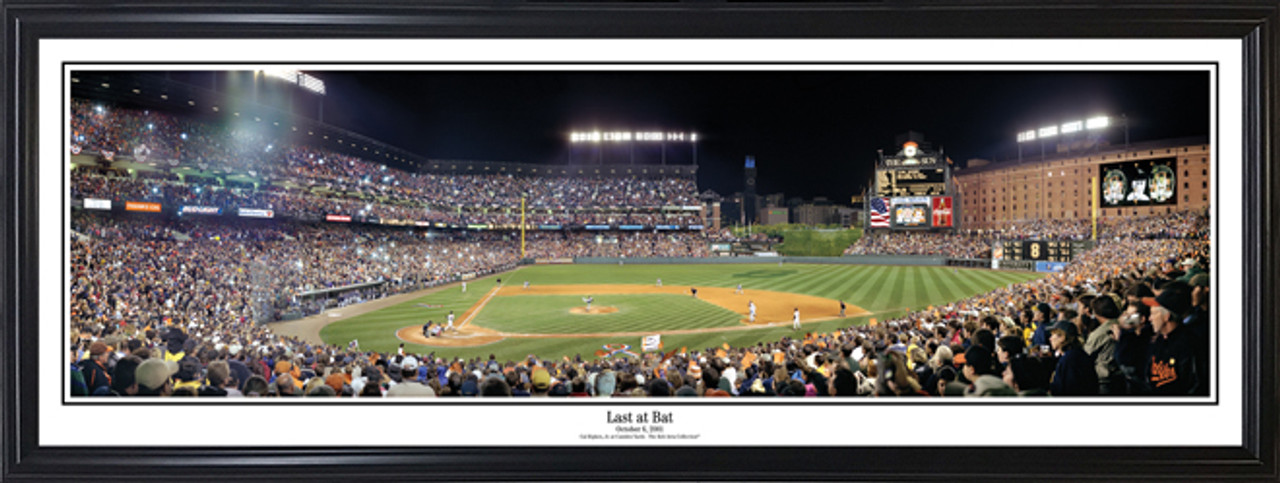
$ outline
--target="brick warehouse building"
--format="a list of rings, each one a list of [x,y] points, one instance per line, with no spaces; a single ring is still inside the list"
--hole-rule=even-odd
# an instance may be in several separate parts
[[[1206,209],[1210,204],[1210,146],[1205,138],[1183,138],[1131,144],[1127,149],[1114,146],[1091,152],[1059,153],[1048,157],[973,166],[955,172],[954,180],[964,205],[961,229],[997,229],[1000,222],[1089,218],[1090,178],[1102,176],[1100,166],[1121,162],[1176,159],[1176,205],[1103,208],[1099,211],[1100,218],[1115,216],[1139,216],[1161,213]]]

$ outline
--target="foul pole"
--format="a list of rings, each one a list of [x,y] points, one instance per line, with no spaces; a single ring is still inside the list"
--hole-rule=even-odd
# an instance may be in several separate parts
[[[525,201],[525,197],[522,197],[521,202],[521,220],[520,224],[521,242],[521,257],[524,258],[526,253],[525,239],[526,223]]]
[[[1090,177],[1090,196],[1091,218],[1092,233],[1091,240],[1097,241],[1097,226],[1099,206],[1099,202],[1098,197],[1099,193],[1097,177]]]

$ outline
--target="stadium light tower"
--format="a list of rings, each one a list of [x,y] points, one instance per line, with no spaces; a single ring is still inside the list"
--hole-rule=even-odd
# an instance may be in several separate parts
[[[1100,115],[1081,120],[1075,120],[1017,133],[1018,153],[1018,161],[1022,162],[1023,143],[1040,140],[1041,160],[1045,156],[1044,139],[1059,136],[1070,137],[1082,132],[1103,130],[1118,124],[1124,128],[1126,149],[1129,144],[1128,125],[1126,117],[1122,114],[1117,124],[1110,116]]]

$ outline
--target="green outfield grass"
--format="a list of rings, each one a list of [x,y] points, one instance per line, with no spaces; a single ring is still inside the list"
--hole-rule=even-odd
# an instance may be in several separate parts
[[[845,250],[862,236],[861,228],[839,230],[826,230],[820,231],[811,229],[795,230],[789,230],[781,232],[784,242],[776,246],[777,251],[781,254],[789,256],[841,256]]]
[[[535,285],[590,284],[653,284],[660,277],[665,286],[730,287],[741,283],[745,288],[804,294],[846,301],[874,313],[867,316],[806,324],[804,330],[824,332],[867,322],[872,316],[882,320],[901,315],[907,309],[922,309],[930,305],[941,305],[1013,283],[1040,278],[1042,274],[971,269],[955,271],[946,267],[910,267],[890,266],[769,264],[759,265],[549,265],[525,267],[513,272],[469,282],[469,291],[463,294],[456,285],[401,304],[328,325],[320,333],[326,343],[341,345],[358,338],[364,350],[394,351],[400,342],[395,336],[396,329],[425,323],[428,318],[442,323],[449,309],[460,315],[484,296],[500,276],[506,285],[519,285],[526,280]],[[612,331],[653,331],[737,325],[737,316],[729,311],[682,296],[647,295],[598,295],[594,305],[619,307],[619,313],[587,316],[567,314],[567,307],[582,306],[580,296],[513,296],[493,298],[472,323],[497,330],[515,333],[592,333]],[[603,344],[626,343],[638,348],[639,337],[608,337],[600,338],[511,338],[485,346],[465,348],[436,348],[410,345],[414,351],[432,352],[445,357],[494,354],[503,359],[517,359],[533,353],[550,359],[579,354],[589,358]],[[736,346],[774,340],[793,334],[789,327],[765,328],[738,331],[664,336],[665,347],[705,348],[726,343]],[[443,308],[423,308],[417,304],[443,305]]]
[[[565,314],[569,308],[585,306],[581,296],[511,296],[494,298],[471,323],[508,333],[552,334],[622,332],[641,330],[655,331],[739,326],[740,316],[723,308],[682,295],[666,294],[608,294],[594,297],[593,307],[616,307],[618,312],[610,314],[585,315]]]

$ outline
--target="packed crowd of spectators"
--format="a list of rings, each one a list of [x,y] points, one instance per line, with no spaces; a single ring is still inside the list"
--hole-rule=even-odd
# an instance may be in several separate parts
[[[625,258],[650,257],[706,257],[710,255],[707,242],[700,232],[540,232],[527,235],[527,258],[617,257]]]
[[[392,204],[412,204],[426,207],[517,208],[524,198],[529,209],[635,208],[698,205],[696,181],[689,177],[569,177],[541,176],[418,174],[326,150],[267,138],[260,133],[177,117],[164,113],[98,104],[82,99],[73,99],[71,142],[78,149],[132,156],[143,144],[150,160],[177,160],[179,164],[261,177],[267,185],[288,181],[308,189],[323,187],[330,195],[366,199],[385,198]],[[77,183],[82,192],[104,197],[147,195],[149,189],[125,183],[118,186],[119,178]],[[169,201],[195,202],[195,187],[185,187],[161,196]]]
[[[78,169],[72,176],[72,197],[78,199],[108,199],[114,202],[139,201],[168,203],[174,206],[212,206],[231,212],[240,208],[272,209],[279,215],[312,219],[322,219],[329,214],[371,218],[469,224],[518,225],[522,219],[518,209],[456,209],[434,208],[421,204],[393,204],[386,202],[347,198],[331,194],[326,196],[305,191],[268,187],[258,190],[247,188],[179,182],[172,180],[107,176]],[[656,226],[701,224],[701,217],[677,213],[562,210],[540,210],[526,212],[525,222],[530,225],[576,225],[595,224]]]
[[[137,317],[149,320],[166,317],[206,319],[213,318],[278,319],[282,314],[323,303],[308,299],[306,293],[362,284],[377,284],[372,299],[458,280],[464,274],[485,274],[515,266],[519,258],[518,243],[500,239],[442,235],[429,237],[417,230],[338,225],[316,226],[244,222],[224,224],[152,221],[145,218],[115,218],[107,215],[78,213],[72,218],[72,230],[88,237],[72,239],[72,294],[77,313],[99,322]]]
[[[950,233],[873,231],[865,234],[844,251],[844,255],[923,255],[942,256],[952,258],[989,258],[991,239],[975,233]]]
[[[71,374],[73,394],[224,397],[471,397],[475,396],[654,397],[998,396],[1207,395],[1209,384],[1209,242],[1181,234],[1147,240],[1148,231],[1100,240],[1095,249],[1075,259],[1064,271],[941,306],[914,310],[878,323],[823,333],[806,333],[745,347],[708,347],[616,358],[600,353],[548,361],[534,356],[513,362],[493,358],[445,358],[433,354],[367,351],[355,346],[323,346],[279,336],[250,320],[253,264],[269,264],[273,282],[296,288],[350,282],[332,278],[358,268],[340,261],[344,257],[364,258],[364,274],[395,274],[391,260],[424,261],[429,251],[453,271],[469,260],[480,242],[489,252],[503,252],[508,235],[480,232],[414,245],[422,235],[413,230],[301,225],[277,229],[290,243],[271,243],[272,236],[250,237],[251,243],[200,239],[178,243],[162,234],[192,228],[109,218],[99,215],[78,215],[73,228],[95,239],[73,242]],[[595,239],[574,236],[536,240],[535,245],[572,246]],[[338,303],[355,303],[379,295],[369,291],[350,292]],[[663,237],[638,233],[633,236],[657,245]],[[1172,218],[1149,218],[1146,223],[1170,225]],[[484,263],[499,266],[505,259],[500,255]]]
[[[1088,220],[1037,220],[1011,223],[996,230],[968,230],[946,233],[877,230],[868,233],[844,251],[845,255],[933,255],[957,258],[990,258],[991,242],[1006,240],[1088,240],[1092,229]],[[1098,239],[1208,239],[1209,219],[1204,211],[1184,211],[1160,215],[1099,218]]]

